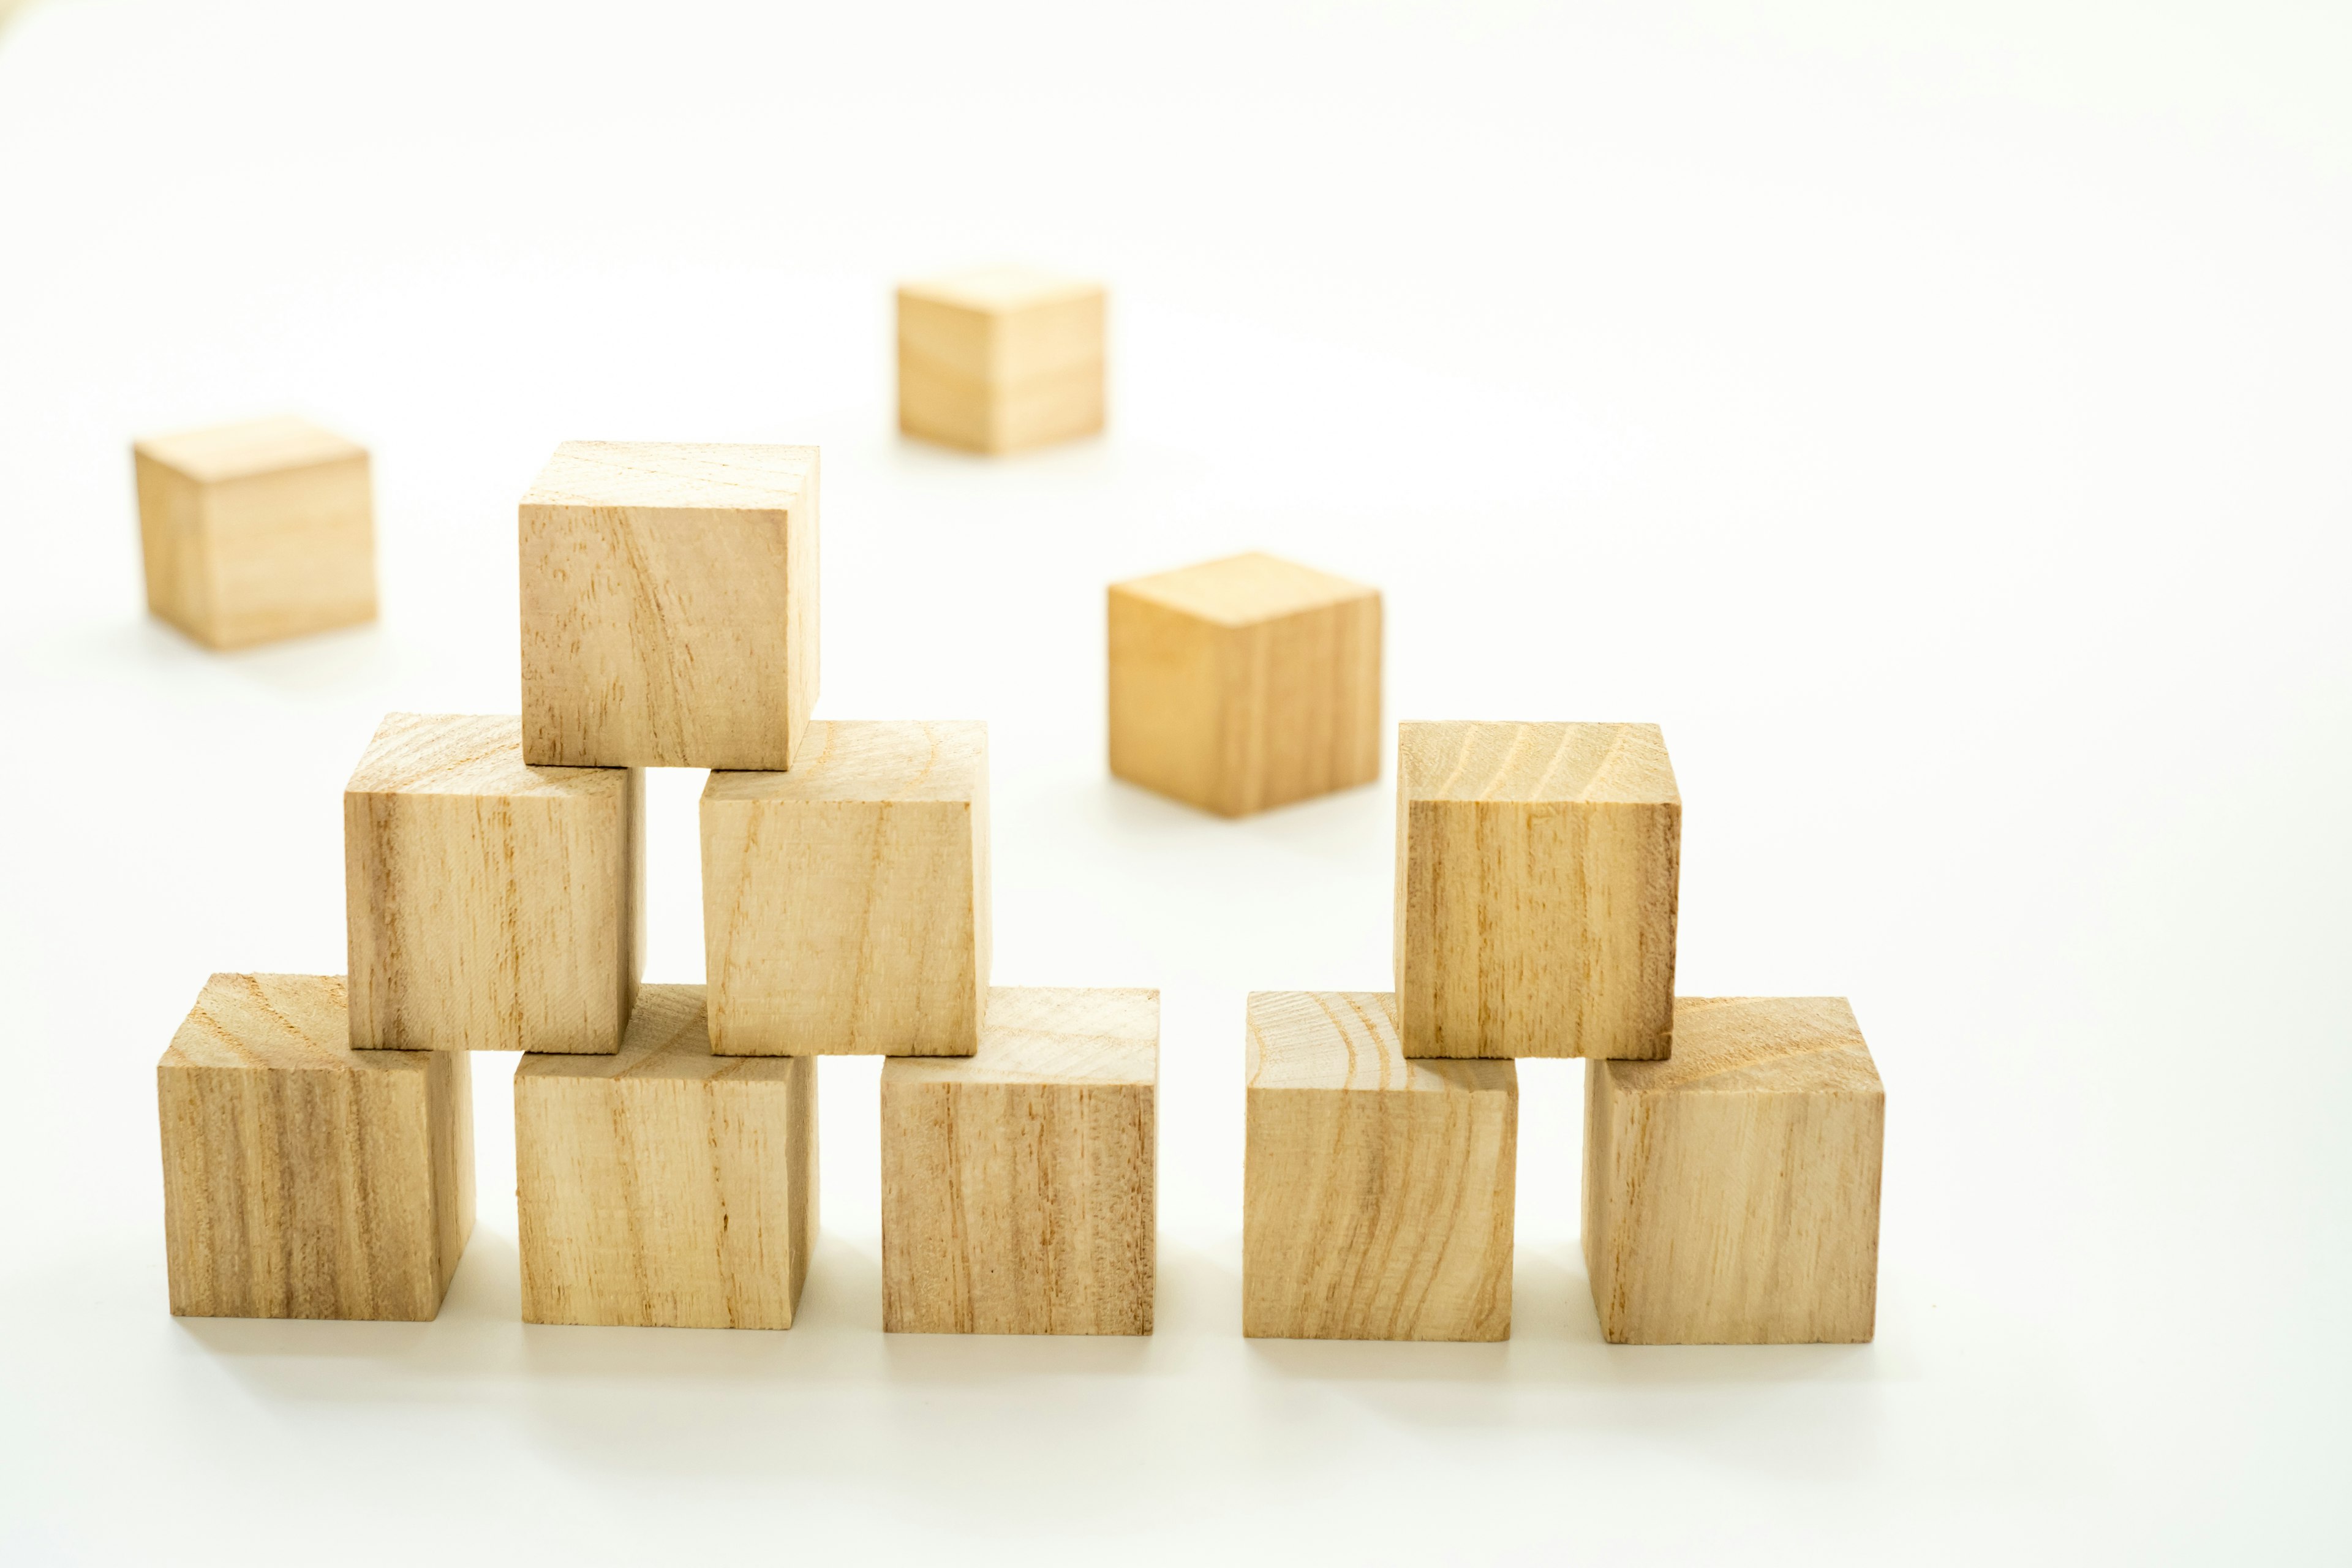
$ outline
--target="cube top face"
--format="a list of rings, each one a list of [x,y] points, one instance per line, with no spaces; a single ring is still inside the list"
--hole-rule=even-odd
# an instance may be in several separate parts
[[[145,438],[134,443],[134,452],[203,485],[368,457],[364,447],[297,417],[282,416]]]
[[[1132,595],[1220,626],[1242,626],[1378,596],[1377,589],[1265,553],[1250,552],[1114,584],[1112,594]]]
[[[987,773],[986,724],[981,721],[811,721],[789,772],[712,772],[702,799],[716,803],[793,802],[797,803],[971,802],[984,794]]]
[[[1160,1029],[1157,989],[995,987],[989,991],[986,1017],[976,1054],[962,1058],[892,1058],[884,1068],[885,1085],[911,1086],[926,1083],[1154,1087],[1157,1083]]]
[[[1655,724],[1467,721],[1405,721],[1399,724],[1400,784],[1403,797],[1410,802],[1681,805],[1680,798],[1661,730]]]
[[[394,713],[386,715],[345,787],[352,794],[486,797],[618,795],[628,788],[625,769],[535,768],[523,762],[521,720],[517,716],[436,715]]]
[[[712,1054],[707,1019],[706,985],[647,984],[641,986],[618,1054],[607,1056],[532,1054],[525,1057],[517,1068],[517,1078],[537,1080],[587,1079],[607,1082],[688,1082],[791,1080],[795,1068],[792,1058],[721,1057]]]
[[[1883,1094],[1883,1086],[1848,1001],[1835,997],[1675,998],[1672,1055],[1669,1059],[1611,1063],[1614,1091],[1640,1095],[1738,1094]]]
[[[804,446],[609,442],[568,442],[561,445],[522,500],[525,506],[736,511],[790,511],[813,499],[818,466],[818,447]]]
[[[1403,1056],[1397,1028],[1394,994],[1387,993],[1252,993],[1247,999],[1247,1087],[1253,1090],[1399,1091],[1423,1093],[1510,1093],[1516,1082],[1509,1062],[1410,1060]]]
[[[365,1068],[401,1068],[421,1065],[379,1052],[356,1053],[350,1049],[344,979],[340,976],[215,973],[207,980],[195,1005],[175,1034],[161,1065],[165,1067],[290,1070],[349,1070]]]
[[[900,287],[901,302],[912,301],[988,314],[1012,313],[1052,304],[1101,299],[1106,291],[1100,283],[1073,279],[1026,267],[1001,265],[971,269]]]

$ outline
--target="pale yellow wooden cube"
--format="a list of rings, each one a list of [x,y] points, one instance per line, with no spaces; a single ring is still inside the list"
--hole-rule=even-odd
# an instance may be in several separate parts
[[[135,443],[133,452],[149,610],[213,649],[236,648],[372,620],[377,613],[371,475],[368,453],[354,443],[297,418],[284,417],[152,437]]]
[[[981,453],[1004,453],[1097,433],[1105,423],[1105,291],[1101,286],[1016,268],[994,268],[903,286],[898,292],[899,420],[905,433]]]
[[[644,965],[644,781],[640,769],[535,768],[522,762],[520,721],[514,717],[393,714],[385,718],[346,786],[344,804],[351,1038],[357,1048],[495,1050],[608,1055],[619,1049]]]
[[[341,976],[214,974],[158,1065],[170,1300],[176,1315],[422,1321],[435,1318],[474,1224],[474,1190],[470,1081],[467,1059],[445,1053],[353,1051],[347,1043],[345,991]]]
[[[1595,1307],[1606,1339],[1625,1343],[1863,1342],[1874,1338],[1885,1090],[1849,1005],[1842,998],[1679,998],[1675,1005],[1673,1056],[1664,1061],[1587,1063],[1582,1239]]]
[[[1380,773],[1382,604],[1378,590],[1269,555],[1248,553],[1116,584],[1108,592],[1109,768],[1115,776],[1221,815],[1240,816],[1371,782]]]

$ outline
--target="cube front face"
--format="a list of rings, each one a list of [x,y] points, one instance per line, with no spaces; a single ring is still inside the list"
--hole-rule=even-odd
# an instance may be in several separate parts
[[[1097,286],[1065,283],[1028,274],[1000,272],[902,288],[898,294],[899,425],[905,433],[981,453],[1010,452],[1097,433],[1105,423],[1105,292]]]
[[[520,721],[509,716],[388,715],[350,782],[344,799],[352,1039],[356,1048],[489,1050],[609,1055],[618,1050],[644,967],[644,779],[639,770],[531,768],[521,761]]]
[[[789,769],[818,692],[818,463],[816,447],[571,442],[562,447],[520,507],[524,752],[533,765],[615,767],[647,765],[771,770]]]
[[[464,1059],[442,1054],[350,1051],[344,1045],[344,987],[336,976],[214,975],[158,1067],[171,1306],[175,1315],[425,1321],[434,1318],[472,1227],[473,1202],[470,1076]]]
[[[295,420],[273,420],[141,442],[134,451],[149,609],[210,647],[230,649],[367,621],[376,615],[371,475],[367,454],[350,442]]]
[[[817,721],[803,742],[801,765],[789,773],[713,773],[701,802],[705,921],[713,1046],[721,1055],[971,1055],[978,1047],[986,1001],[989,951],[985,725],[971,722]]]
[[[1516,1163],[1517,1077],[1511,1062],[1409,1062],[1399,1050],[1391,997],[1382,994],[1253,994],[1251,997],[1244,1198],[1244,1334],[1253,1337],[1496,1342],[1509,1337]]]
[[[792,1326],[817,1224],[815,1065],[813,1060],[730,1060],[712,1057],[705,1029],[703,986],[645,986],[625,1049],[615,1058],[526,1057],[514,1081],[524,1320],[539,1323],[782,1329]]]
[[[1675,1056],[1665,1062],[1588,1064],[1583,1242],[1597,1313],[1607,1340],[1630,1343],[1862,1342],[1874,1337],[1884,1092],[1849,1006],[1838,998],[1682,998],[1676,1003]]]
[[[893,1332],[1136,1334],[1151,1332],[1156,1270],[1156,1107],[1159,997],[1151,991],[999,988],[991,994],[989,1026],[977,1056],[960,1059],[895,1059],[885,1065],[882,1084],[884,1328]]]
[[[1108,598],[1110,768],[1114,775],[1222,815],[1240,816],[1370,782],[1378,777],[1381,705],[1381,605],[1376,591],[1265,556],[1245,556],[1112,586]]]
[[[1645,1059],[1665,1057],[1671,1037],[1681,805],[1661,734],[1652,724],[1402,723],[1401,727],[1396,968],[1405,1054],[1417,1058],[1586,1057]]]

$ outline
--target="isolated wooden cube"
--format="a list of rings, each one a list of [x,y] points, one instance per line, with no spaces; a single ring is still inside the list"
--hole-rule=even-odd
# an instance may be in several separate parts
[[[1381,601],[1377,590],[1270,556],[1253,552],[1114,584],[1108,594],[1108,762],[1113,775],[1224,816],[1240,816],[1373,781],[1380,772]]]
[[[701,798],[706,952],[714,1048],[723,1055],[966,1055],[979,1047],[990,963],[986,727],[982,722],[813,721],[790,773],[713,772]]]
[[[344,987],[340,976],[214,974],[158,1065],[170,1300],[175,1315],[272,1318],[433,1320],[474,1225],[473,1140],[468,1059],[447,1053],[354,1051],[347,1045]]]
[[[964,1058],[892,1058],[882,1072],[884,1329],[890,1331],[1034,1334],[1146,1334],[1152,1331],[1155,1280],[1159,1003],[1156,990],[996,988],[978,1055]]]
[[[536,766],[646,766],[787,769],[818,694],[818,450],[812,447],[578,442],[562,444],[520,505],[522,700],[525,759]]]
[[[644,964],[644,783],[639,770],[533,768],[522,761],[520,721],[513,717],[393,714],[386,717],[347,785],[344,799],[351,1038],[355,1047],[610,1054],[619,1049]]]
[[[1404,1053],[1414,1058],[1580,1057],[1649,1059],[1668,1054],[1675,968],[1681,804],[1662,734],[1655,725],[1622,723],[1405,722],[1400,725],[1395,966]]]
[[[525,1056],[515,1075],[516,1156],[524,1320],[541,1323],[782,1329],[792,1326],[817,1226],[816,1077],[813,1059],[724,1059],[710,1053],[701,986],[645,985],[625,1044],[617,1057]]]
[[[1004,453],[1099,432],[1105,421],[1105,289],[1098,284],[1066,279],[1024,268],[1001,267],[902,287],[898,293],[899,415],[903,432],[976,452]]]
[[[1849,1005],[1842,998],[1678,998],[1671,1059],[1653,1062],[1592,1061],[1587,1067],[1582,1247],[1604,1337],[1623,1343],[1864,1342],[1874,1334],[1885,1092]]]
[[[1244,1258],[1244,1333],[1249,1337],[1497,1342],[1510,1333],[1517,1086],[1510,1061],[1409,1061],[1400,1050],[1391,995],[1370,993],[1255,993],[1248,997]]]
[[[369,454],[350,441],[290,416],[143,439],[133,449],[149,610],[208,647],[226,650],[371,620],[377,615]]]

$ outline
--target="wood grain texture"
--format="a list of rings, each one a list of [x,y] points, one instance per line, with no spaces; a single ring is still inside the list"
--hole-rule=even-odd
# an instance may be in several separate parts
[[[524,756],[534,765],[788,769],[818,694],[818,449],[810,447],[576,442],[562,445],[520,505]]]
[[[352,442],[298,419],[277,418],[149,438],[133,444],[133,458],[149,610],[206,646],[227,650],[370,620],[376,615],[372,487],[368,453]]]
[[[986,726],[977,721],[813,721],[791,773],[713,772],[701,799],[706,950],[714,1047],[723,1055],[971,1055],[979,1045],[990,966]]]
[[[259,974],[214,974],[158,1065],[170,1300],[175,1315],[427,1321],[435,1317],[474,1224],[474,1197],[469,1062],[448,1053],[354,1051],[347,1047],[345,991],[341,977]]]
[[[1159,1003],[1156,990],[995,988],[978,1054],[965,1058],[892,1058],[882,1069],[884,1327],[889,1331],[1048,1334],[1144,1334],[1152,1331],[1155,1281]]]
[[[542,1323],[780,1329],[792,1326],[817,1226],[816,1075],[814,1060],[719,1058],[709,1049],[703,986],[646,985],[617,1057],[525,1056],[513,1083],[524,1320]]]
[[[522,761],[520,721],[512,716],[466,716],[388,714],[346,786],[344,807],[351,1039],[357,1048],[495,1050],[610,1054],[619,1049],[644,964],[644,780],[640,770],[533,768]]]
[[[1254,552],[1118,584],[1108,590],[1108,760],[1113,775],[1222,815],[1240,816],[1376,780],[1380,771],[1382,610],[1378,590],[1274,557]]]
[[[1065,279],[1023,268],[998,268],[904,286],[898,292],[899,417],[902,432],[975,452],[1005,453],[1097,433],[1105,425],[1105,290],[1097,284]]]
[[[1874,1336],[1885,1091],[1848,1003],[1839,998],[1679,998],[1675,1005],[1672,1058],[1654,1062],[1593,1061],[1587,1065],[1583,1247],[1604,1337],[1623,1343],[1860,1342]]]
[[[1404,1052],[1413,1058],[1589,1057],[1646,1059],[1665,1057],[1670,1038],[1677,910],[1681,803],[1662,734],[1655,725],[1613,723],[1407,722],[1400,725],[1395,964]]]
[[[1410,1061],[1401,1052],[1390,994],[1256,993],[1248,997],[1247,1115],[1244,1176],[1244,1334],[1253,1337],[1450,1341],[1507,1340],[1510,1333],[1517,1096],[1516,1067],[1508,1061]]]

